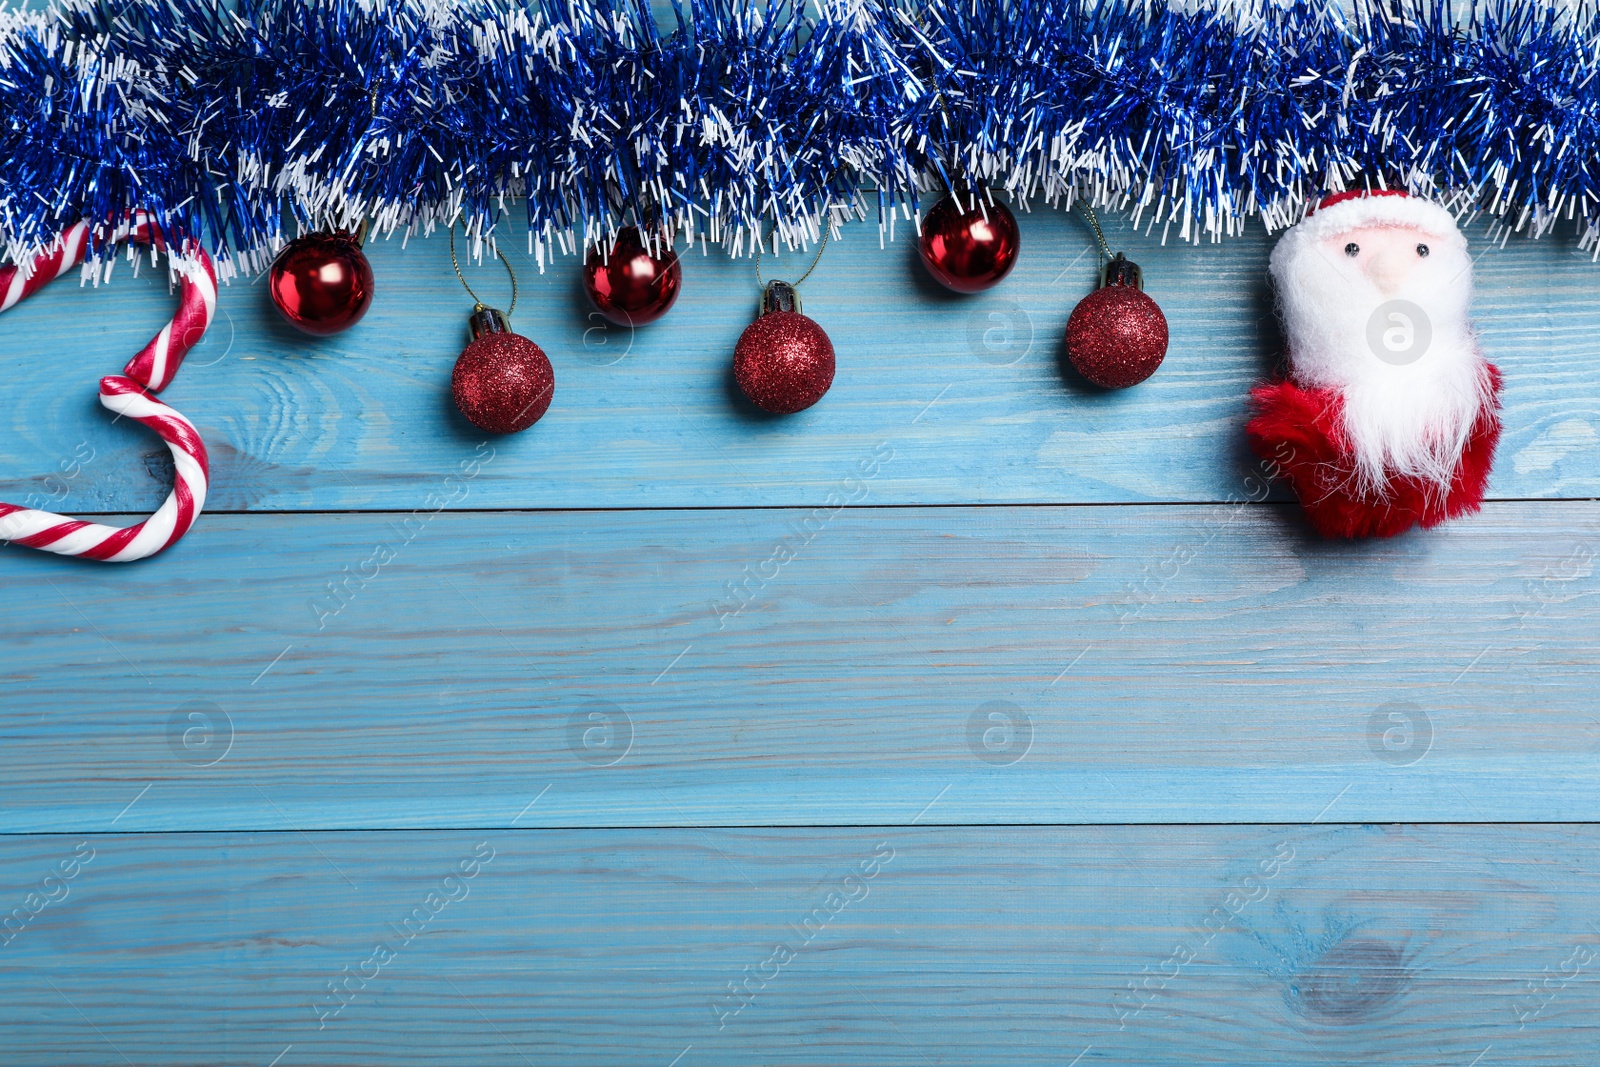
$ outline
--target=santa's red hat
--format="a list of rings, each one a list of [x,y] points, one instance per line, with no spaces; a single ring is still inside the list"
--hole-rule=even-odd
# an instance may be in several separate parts
[[[1413,196],[1402,190],[1380,189],[1343,191],[1324,197],[1296,228],[1307,240],[1336,235],[1356,228],[1372,226],[1408,226],[1441,236],[1456,234],[1459,229],[1457,218],[1444,207],[1430,201]]]

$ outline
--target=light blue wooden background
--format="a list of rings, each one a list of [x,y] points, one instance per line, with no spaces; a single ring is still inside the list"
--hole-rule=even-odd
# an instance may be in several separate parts
[[[930,287],[905,237],[881,250],[873,226],[850,226],[803,292],[839,350],[839,376],[822,404],[790,420],[761,417],[733,394],[727,366],[756,297],[751,263],[690,255],[681,304],[660,325],[632,334],[587,317],[571,258],[544,273],[510,247],[525,292],[514,323],[551,353],[559,386],[549,415],[527,434],[487,442],[452,411],[447,380],[471,304],[452,279],[443,240],[372,246],[380,293],[369,319],[344,338],[308,343],[273,320],[259,282],[224,289],[218,326],[165,395],[204,432],[216,472],[209,513],[179,547],[153,562],[113,569],[0,548],[0,916],[22,914],[0,938],[0,1062],[26,1064],[1146,1064],[1591,1064],[1599,1062],[1600,661],[1593,563],[1600,537],[1600,271],[1567,235],[1495,246],[1474,226],[1483,342],[1507,375],[1505,438],[1485,513],[1441,530],[1363,546],[1315,542],[1278,497],[1265,502],[1240,438],[1248,386],[1272,368],[1277,339],[1263,279],[1268,238],[1172,248],[1108,219],[1172,322],[1172,351],[1157,378],[1123,394],[1083,389],[1059,368],[1063,322],[1094,273],[1087,235],[1073,218],[1041,206],[1023,217],[1023,264],[997,292],[957,299]],[[160,502],[170,473],[158,441],[100,413],[93,391],[170,313],[163,280],[125,270],[98,293],[62,283],[1,319],[9,380],[0,498],[85,514],[137,514]],[[328,593],[382,544],[395,556],[340,604]],[[493,855],[446,897],[443,879],[465,859]],[[763,566],[786,535],[800,550],[783,568]],[[472,277],[494,293],[504,277],[485,264]],[[78,854],[74,877],[43,881]]]

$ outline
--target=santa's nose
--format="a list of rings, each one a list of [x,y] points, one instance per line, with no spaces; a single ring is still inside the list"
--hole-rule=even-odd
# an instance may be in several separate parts
[[[1384,295],[1392,296],[1403,289],[1415,264],[1415,256],[1407,256],[1397,249],[1379,249],[1366,263],[1365,270],[1369,278]]]

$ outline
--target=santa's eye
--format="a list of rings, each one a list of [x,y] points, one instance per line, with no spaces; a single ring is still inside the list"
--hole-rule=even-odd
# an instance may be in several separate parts
[[[1360,251],[1360,247],[1357,243],[1351,242],[1346,245],[1344,249],[1346,255],[1352,258],[1358,257]]]
[[[1428,244],[1418,244],[1416,247],[1416,251],[1419,257],[1425,258],[1430,254],[1430,250]]]

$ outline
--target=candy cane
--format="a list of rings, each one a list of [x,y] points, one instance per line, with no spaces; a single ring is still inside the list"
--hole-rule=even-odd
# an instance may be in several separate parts
[[[174,260],[180,277],[180,306],[174,318],[125,366],[123,375],[102,378],[99,399],[106,409],[146,425],[165,441],[173,456],[176,472],[174,488],[156,513],[132,527],[120,528],[82,521],[46,511],[0,503],[0,539],[58,554],[115,562],[138,560],[159,552],[183,537],[203,509],[209,480],[208,456],[202,439],[191,422],[151,394],[170,384],[186,354],[200,341],[215,315],[217,292],[215,269],[207,253],[197,244],[185,245],[186,257]],[[0,312],[10,308],[84,260],[91,231],[81,222],[68,230],[36,261],[25,280],[16,266],[0,270]],[[106,235],[108,243],[128,241],[164,249],[164,239],[145,214],[136,214]]]

